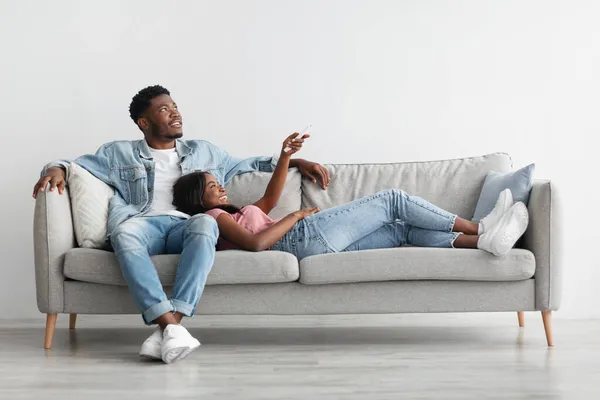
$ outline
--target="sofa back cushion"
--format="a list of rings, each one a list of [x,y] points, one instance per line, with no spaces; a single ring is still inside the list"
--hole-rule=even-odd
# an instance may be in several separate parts
[[[506,172],[511,170],[513,160],[505,153],[495,153],[483,156],[459,159],[423,162],[409,162],[382,164],[331,164],[326,166],[329,171],[331,180],[326,191],[306,178],[302,180],[302,207],[317,207],[325,209],[349,202],[385,189],[401,189],[412,195],[421,197],[446,210],[468,219],[472,218],[486,176],[489,171]]]
[[[254,203],[262,197],[271,178],[272,174],[264,172],[251,172],[235,176],[226,186],[227,193],[230,204],[240,207]],[[301,197],[300,193],[301,187],[301,175],[297,168],[293,168],[289,170],[286,180],[286,184],[277,205],[269,214],[270,218],[278,219],[282,218],[292,212],[299,210],[301,206]]]
[[[511,170],[512,161],[507,154],[497,153],[484,156],[450,160],[423,162],[410,162],[383,164],[336,164],[326,165],[330,173],[331,181],[327,191],[307,179],[302,179],[298,170],[294,168],[289,171],[285,188],[277,205],[269,215],[275,219],[281,218],[292,212],[305,207],[318,207],[326,209],[372,194],[380,190],[392,188],[402,189],[410,194],[419,196],[449,211],[470,219],[473,215],[486,174],[490,171],[507,172]],[[71,178],[69,183],[71,192],[78,187],[71,195],[73,202],[74,225],[79,245],[83,247],[96,248],[104,248],[108,202],[112,193],[109,187],[81,169],[80,173],[71,176],[81,178],[81,186]],[[263,195],[272,174],[263,172],[253,172],[235,176],[226,187],[230,203],[240,207],[254,203]],[[89,210],[93,210],[95,217],[91,218]]]
[[[69,192],[72,204],[73,223],[78,245],[85,248],[102,249],[108,249],[109,245],[106,239],[109,202],[114,193],[113,189],[76,164],[71,162],[69,178]],[[231,204],[241,207],[255,202],[262,196],[271,177],[271,173],[257,172],[236,175],[226,187]],[[278,204],[269,215],[273,218],[277,219],[299,209],[301,198],[300,194],[301,176],[298,170],[294,168],[289,171],[285,188]]]

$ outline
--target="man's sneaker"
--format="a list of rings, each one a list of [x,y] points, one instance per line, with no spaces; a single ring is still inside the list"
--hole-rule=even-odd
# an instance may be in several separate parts
[[[522,236],[526,229],[529,221],[527,207],[521,202],[517,202],[512,206],[490,230],[479,237],[478,248],[489,252],[497,256],[505,255],[509,252],[520,237]]]
[[[494,207],[492,211],[479,222],[480,226],[479,233],[480,235],[489,231],[500,219],[514,204],[512,193],[510,189],[506,189],[501,192]]]
[[[200,342],[191,335],[182,325],[174,324],[170,324],[163,330],[163,338],[161,350],[162,359],[165,363],[169,364],[184,358],[188,356],[191,352],[200,346]]]
[[[142,345],[139,355],[144,358],[159,360],[163,359],[162,358],[161,349],[163,340],[163,336],[161,328],[157,327],[155,331],[146,339]]]

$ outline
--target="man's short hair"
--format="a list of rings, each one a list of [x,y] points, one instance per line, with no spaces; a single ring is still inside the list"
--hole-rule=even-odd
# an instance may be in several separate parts
[[[136,125],[138,120],[147,109],[150,105],[152,99],[163,94],[170,95],[170,92],[165,88],[159,85],[153,85],[145,88],[141,90],[133,97],[129,108],[130,116]]]

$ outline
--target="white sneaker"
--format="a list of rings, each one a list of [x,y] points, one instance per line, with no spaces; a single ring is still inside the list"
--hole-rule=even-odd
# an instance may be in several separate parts
[[[161,350],[162,359],[165,363],[169,364],[184,358],[188,356],[191,352],[200,346],[200,342],[191,335],[182,325],[174,324],[170,324],[163,330],[163,338]]]
[[[495,225],[491,227],[489,231],[480,236],[478,243],[478,248],[489,252],[497,256],[505,255],[509,252],[517,241],[524,233],[528,225],[529,220],[527,208],[522,202],[517,202],[507,211]]]
[[[483,234],[490,230],[511,207],[513,206],[514,202],[511,190],[510,189],[506,189],[501,192],[493,209],[488,215],[481,219],[479,223],[481,228],[478,234]]]
[[[157,328],[144,342],[139,353],[140,357],[146,358],[160,360],[162,359],[161,350],[163,339],[163,334],[161,328],[157,326]]]

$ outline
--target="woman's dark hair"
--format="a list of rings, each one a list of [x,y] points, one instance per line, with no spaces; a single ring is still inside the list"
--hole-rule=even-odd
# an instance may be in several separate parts
[[[201,171],[195,171],[179,178],[173,186],[173,205],[180,211],[193,216],[200,213],[204,213],[210,209],[203,205],[202,201],[206,186],[206,176],[207,172]],[[233,205],[221,205],[212,208],[219,208],[233,215],[241,210]]]

